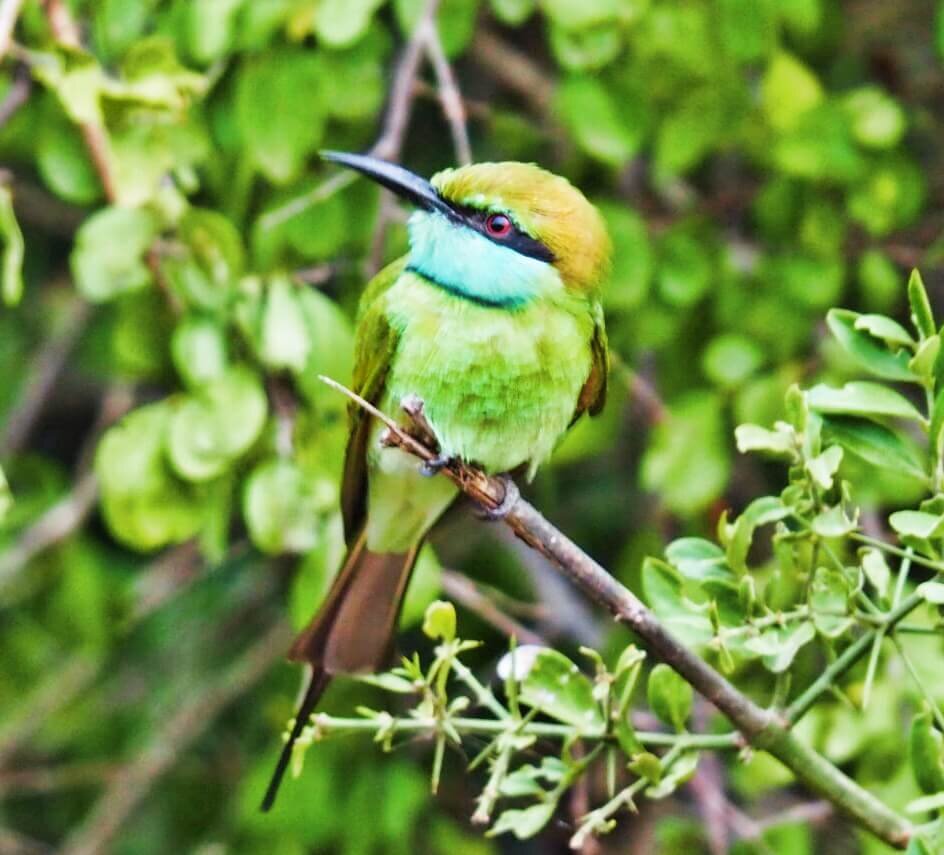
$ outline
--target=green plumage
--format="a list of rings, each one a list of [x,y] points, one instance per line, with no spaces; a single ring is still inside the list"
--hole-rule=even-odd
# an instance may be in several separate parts
[[[594,299],[559,287],[514,311],[482,305],[451,293],[419,275],[405,270],[405,258],[383,271],[366,290],[358,330],[356,390],[388,413],[397,414],[402,397],[414,393],[423,400],[427,417],[441,443],[442,453],[479,464],[493,474],[527,466],[531,472],[549,456],[556,442],[581,410],[594,406],[602,396],[605,371],[605,345],[600,313]],[[360,411],[355,411],[344,486],[347,531],[356,532],[367,512],[367,545],[374,552],[403,552],[418,541],[456,494],[448,480],[423,478],[416,460],[398,451],[378,447],[379,426],[367,429]],[[580,396],[590,381],[588,396]]]
[[[419,395],[444,456],[461,458],[497,475],[524,467],[530,477],[576,418],[603,406],[608,354],[598,291],[609,264],[610,243],[598,211],[566,180],[526,163],[478,164],[440,173],[429,183],[395,165],[364,156],[330,153],[326,157],[365,173],[414,202],[419,208],[410,219],[410,253],[381,272],[365,288],[358,319],[353,389],[361,396],[396,418],[406,395]],[[377,670],[387,660],[402,599],[423,537],[458,493],[448,478],[423,476],[417,459],[379,443],[382,426],[353,405],[341,497],[349,553],[319,611],[293,644],[289,657],[311,665],[311,680],[266,795],[263,808],[271,806],[302,728],[334,674]]]

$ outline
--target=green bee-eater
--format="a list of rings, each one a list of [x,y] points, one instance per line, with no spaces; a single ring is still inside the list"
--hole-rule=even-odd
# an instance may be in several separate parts
[[[482,163],[441,171],[429,182],[400,167],[371,157],[328,152],[323,157],[356,170],[410,201],[419,209],[409,218],[409,253],[380,272],[368,285],[360,303],[353,390],[389,414],[397,413],[405,396],[418,395],[440,444],[441,459],[460,458],[499,475],[524,467],[530,478],[568,428],[584,412],[596,413],[603,406],[607,374],[607,347],[599,292],[610,263],[611,244],[599,211],[565,179],[525,162]],[[333,675],[376,671],[385,664],[410,572],[425,534],[458,494],[447,478],[425,477],[417,460],[397,449],[380,447],[381,425],[352,406],[342,488],[342,511],[349,552],[319,612],[292,645],[289,658],[311,665],[312,679],[262,806],[271,807],[295,741]]]

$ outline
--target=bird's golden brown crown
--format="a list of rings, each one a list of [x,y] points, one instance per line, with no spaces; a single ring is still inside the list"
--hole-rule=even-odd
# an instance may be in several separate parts
[[[601,287],[609,272],[612,245],[600,212],[566,179],[545,170],[532,163],[501,162],[474,164],[440,172],[433,176],[432,184],[445,200],[454,204],[508,214],[521,229],[544,244],[554,255],[554,263],[567,287],[589,292]]]

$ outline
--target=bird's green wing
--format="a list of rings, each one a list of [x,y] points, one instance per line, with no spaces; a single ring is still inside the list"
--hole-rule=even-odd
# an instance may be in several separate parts
[[[370,403],[378,405],[383,395],[387,375],[397,344],[398,334],[389,324],[383,304],[383,296],[399,277],[406,265],[405,257],[390,264],[376,275],[367,286],[360,301],[356,333],[353,390]],[[366,516],[367,443],[371,426],[371,417],[353,401],[349,407],[349,432],[341,491],[341,506],[346,541],[350,544],[357,536]]]
[[[594,332],[591,341],[591,368],[587,379],[579,395],[573,421],[577,420],[585,411],[592,416],[597,414],[602,410],[606,399],[609,364],[607,337],[604,324],[602,307],[597,303],[593,308],[594,318]]]

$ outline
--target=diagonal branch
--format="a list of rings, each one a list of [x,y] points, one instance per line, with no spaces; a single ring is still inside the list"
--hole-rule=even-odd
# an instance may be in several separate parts
[[[547,557],[589,596],[608,609],[614,617],[635,632],[657,659],[669,665],[725,715],[741,733],[745,742],[776,757],[807,787],[826,798],[863,827],[894,847],[905,849],[914,831],[910,823],[845,775],[829,761],[796,738],[786,721],[757,705],[708,664],[678,641],[636,596],[541,515],[532,505],[519,496],[504,517],[504,522],[527,544]],[[505,500],[506,483],[462,462],[454,460],[441,469],[441,473],[486,510],[497,511]],[[385,443],[427,462],[436,456],[435,451],[354,392],[326,377],[320,379],[345,395],[386,425]]]

